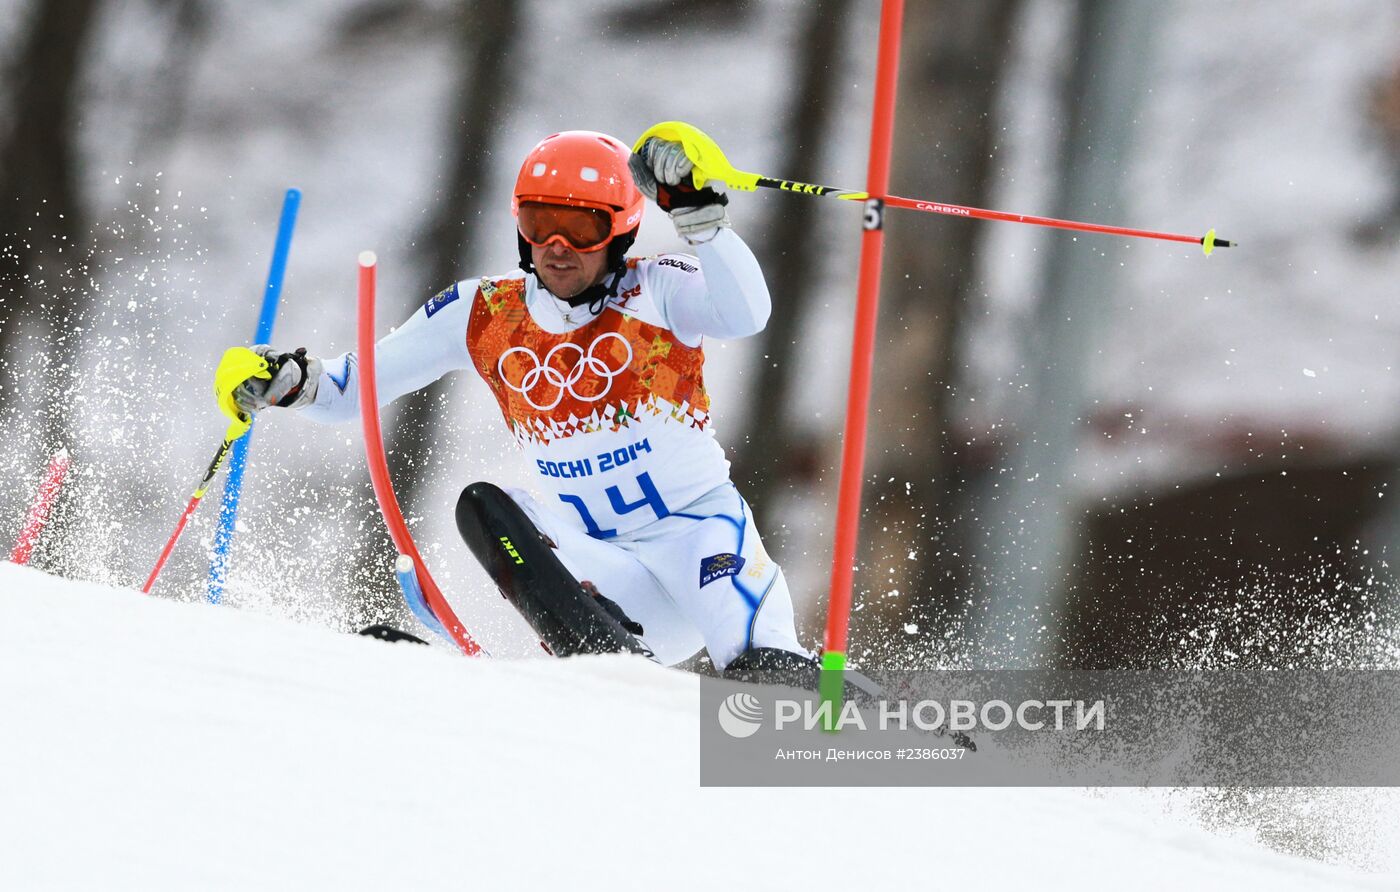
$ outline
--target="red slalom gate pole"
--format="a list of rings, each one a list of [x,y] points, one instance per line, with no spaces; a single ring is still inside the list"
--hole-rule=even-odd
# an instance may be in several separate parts
[[[50,517],[53,505],[65,479],[70,465],[70,458],[66,448],[61,448],[52,458],[31,503],[25,522],[17,538],[9,559],[14,564],[27,565],[43,529]]]
[[[428,571],[406,525],[391,482],[383,445],[375,370],[375,294],[377,260],[373,252],[366,251],[359,254],[357,348],[360,379],[359,396],[367,459],[376,497],[392,539],[400,554],[411,556],[426,601],[433,613],[465,655],[476,656],[483,652],[458,619]]]
[[[868,162],[866,206],[844,434],[827,626],[825,635],[820,686],[821,699],[831,707],[826,717],[827,730],[834,728],[842,698],[854,569],[857,548],[867,423],[878,310],[879,283],[882,266],[884,199],[888,192],[903,5],[903,0],[883,0],[880,27],[870,153]]]

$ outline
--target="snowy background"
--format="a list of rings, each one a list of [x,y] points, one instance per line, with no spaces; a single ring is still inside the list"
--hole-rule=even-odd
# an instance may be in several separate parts
[[[131,588],[142,582],[225,427],[208,393],[212,369],[222,350],[251,336],[284,189],[305,193],[274,343],[333,356],[353,344],[355,254],[373,248],[380,258],[380,322],[385,331],[431,295],[420,286],[423,228],[443,192],[461,52],[448,0],[309,0],[299,3],[106,0],[85,45],[75,117],[77,185],[93,255],[79,275],[83,309],[59,279],[0,277],[0,326],[7,332],[0,381],[0,535],[16,531],[46,457],[61,444],[74,455],[74,473],[35,565],[74,579]],[[1211,226],[1242,245],[1207,259],[1186,246],[1081,236],[1074,242],[1114,275],[1092,302],[1097,335],[1086,356],[1086,431],[1064,471],[1083,504],[1158,497],[1245,471],[1286,475],[1292,463],[1374,471],[1360,496],[1383,504],[1400,454],[1400,230],[1394,221],[1400,148],[1373,112],[1374,94],[1400,67],[1400,7],[1392,1],[1179,3],[1156,4],[1130,153],[1121,159],[1122,201],[1092,219],[1196,234]],[[530,0],[509,62],[515,77],[491,152],[490,176],[460,215],[480,222],[464,276],[506,272],[516,264],[508,191],[522,154],[541,137],[562,128],[601,129],[629,141],[651,123],[673,117],[703,126],[742,168],[858,188],[863,184],[878,3],[858,0],[831,69],[840,103],[821,170],[780,170],[801,1],[699,4],[659,30],[623,27],[640,9],[681,9],[661,2]],[[343,630],[375,618],[357,597],[353,541],[379,527],[356,426],[330,429],[285,414],[258,423],[226,599],[231,606]],[[780,505],[766,534],[798,600],[805,641],[820,640],[859,232],[856,208],[829,202],[811,217],[819,271],[791,372],[803,382],[788,414],[817,447],[824,472]],[[938,240],[956,226],[980,227],[967,272],[976,296],[961,350],[957,437],[998,444],[1026,413],[1026,364],[1053,236],[1036,228],[910,214],[888,224]],[[459,544],[449,510],[468,481],[529,486],[530,476],[479,379],[457,375],[418,499],[406,507],[427,561],[467,626],[498,656],[538,657],[538,645]],[[1073,3],[1030,0],[1016,7],[1009,59],[997,94],[988,206],[1034,213],[1053,211]],[[1335,809],[1325,845],[1268,838],[1274,847],[1375,869],[1400,870],[1366,830],[1394,820],[1396,804],[1380,794],[1361,803],[1279,805],[1290,821],[1310,809]],[[752,417],[755,346],[741,341],[707,346],[716,430],[724,443],[762,442]],[[164,599],[200,599],[216,511],[203,506],[157,586]],[[16,65],[38,2],[0,0],[0,67]],[[773,204],[800,198],[770,193],[734,196],[730,215],[745,238],[762,244]],[[1380,620],[1363,653],[1368,665],[1397,666],[1395,628]],[[671,226],[651,207],[638,246],[644,253],[677,248]],[[1383,553],[1400,525],[1378,508],[1356,549]],[[1221,807],[1221,825],[1261,837],[1259,817]],[[53,404],[69,406],[68,430],[58,443],[42,422]],[[1393,581],[1380,572],[1362,595],[1393,604]],[[1,88],[0,133],[25,128]],[[895,616],[915,644],[946,632]],[[0,242],[6,255],[29,250],[23,235]],[[72,361],[62,393],[50,386],[62,361]],[[1312,521],[1302,514],[1280,520],[1305,536]],[[777,314],[784,310],[784,282],[771,281]],[[1202,664],[1229,664],[1205,643]],[[968,195],[914,196],[974,204]],[[199,28],[180,24],[194,8]]]
[[[139,585],[219,439],[223,426],[208,394],[210,372],[225,347],[248,341],[254,326],[284,188],[296,186],[304,196],[274,341],[331,356],[353,345],[355,256],[369,247],[380,257],[380,316],[385,331],[432,295],[409,290],[418,232],[439,188],[455,49],[434,27],[450,3],[409,3],[387,29],[365,34],[354,25],[373,3],[211,4],[207,35],[188,67],[181,109],[151,108],[169,76],[161,61],[181,51],[164,8],[133,2],[107,6],[97,30],[80,121],[83,188],[98,220],[103,255],[91,278],[103,296],[83,327],[85,365],[69,398],[78,404],[76,487],[65,494],[64,540],[44,543],[75,575]],[[608,4],[528,3],[516,64],[522,75],[481,201],[460,211],[491,220],[489,242],[471,249],[491,261],[459,276],[508,272],[517,260],[508,193],[521,157],[541,136],[564,128],[600,128],[629,140],[658,119],[690,119],[710,127],[732,156],[762,170],[782,137],[767,126],[784,89],[782,28],[799,3],[760,4],[745,39],[706,32],[656,59],[630,40],[611,38],[604,25]],[[377,523],[358,428],[330,429],[287,416],[260,426],[227,593],[231,602],[337,621],[351,570],[340,544],[363,523]],[[532,482],[483,384],[465,375],[452,383],[450,436],[432,444],[435,479],[424,503],[407,506],[430,565],[468,624],[499,653],[537,654],[538,648],[458,544],[450,513],[461,486],[478,479],[525,486]],[[5,516],[20,516],[47,445],[36,442],[35,404],[56,397],[44,385],[43,340],[36,335],[30,356],[5,357],[25,402],[5,419]],[[216,514],[207,508],[197,514],[159,586],[168,595],[198,596]],[[746,398],[741,379],[751,358],[742,343],[712,345],[707,373],[722,437],[728,409]],[[831,243],[832,294],[843,309],[852,303],[853,238]],[[853,129],[829,176],[840,183],[864,179],[860,129]],[[668,223],[654,209],[645,222],[637,251],[651,253],[680,247]],[[870,64],[851,65],[852,117],[867,118]],[[759,196],[738,199],[732,215],[741,231]],[[162,114],[178,120],[175,130],[151,129]],[[838,389],[841,371],[824,362],[821,371]],[[873,40],[873,22],[858,28]]]
[[[334,356],[353,342],[354,255],[370,247],[381,256],[381,321],[385,329],[420,303],[418,238],[442,185],[457,49],[443,24],[449,2],[206,3],[194,37],[177,30],[177,3],[102,3],[85,59],[77,118],[79,187],[98,253],[86,272],[96,301],[79,319],[67,314],[82,365],[66,394],[47,388],[52,333],[35,326],[4,359],[9,388],[0,464],[3,516],[17,518],[52,443],[41,442],[38,412],[58,399],[71,402],[78,475],[48,553],[74,574],[129,584],[141,579],[222,430],[207,392],[210,367],[225,347],[249,339],[284,188],[305,192],[275,342]],[[1197,233],[1210,225],[1245,245],[1207,260],[1179,245],[1081,237],[1084,252],[1118,258],[1118,281],[1096,298],[1100,325],[1085,399],[1109,435],[1086,437],[1072,472],[1086,499],[1168,488],[1240,467],[1239,438],[1257,434],[1269,449],[1291,436],[1333,456],[1366,455],[1394,462],[1398,415],[1394,306],[1400,263],[1394,235],[1363,246],[1352,232],[1389,208],[1395,164],[1368,113],[1370,93],[1400,57],[1400,14],[1392,3],[1168,4],[1156,11],[1146,100],[1127,164],[1126,200],[1109,221]],[[741,33],[709,26],[640,38],[616,27],[635,3],[525,3],[512,90],[487,184],[461,215],[485,220],[469,274],[506,272],[515,262],[507,192],[521,154],[544,133],[589,126],[630,138],[654,120],[680,117],[706,126],[743,167],[771,172],[784,137],[774,126],[790,87],[796,2],[753,3]],[[351,569],[340,541],[373,511],[357,433],[279,416],[260,429],[232,566],[230,598],[281,612],[322,611],[334,622]],[[1015,424],[1046,231],[909,214],[890,225],[922,228],[932,240],[952,226],[982,226],[973,275],[984,297],[971,314],[960,397],[968,437],[993,437]],[[409,511],[421,519],[419,535],[465,618],[499,647],[533,649],[455,541],[448,510],[464,481],[530,482],[478,380],[461,375],[451,385],[447,434],[432,444],[431,488]],[[992,206],[1045,212],[1051,202],[1069,3],[1042,0],[1021,6],[998,104]],[[795,361],[795,425],[822,441],[827,468],[835,466],[856,258],[855,212],[841,204],[817,212],[819,317],[807,320]],[[842,104],[823,171],[798,171],[837,184],[862,183],[877,5],[857,3],[843,54],[831,64]],[[820,626],[835,474],[830,474],[772,533],[814,635]],[[711,344],[708,369],[721,439],[737,444],[759,432],[729,427],[758,396],[743,385],[755,359],[749,342]],[[161,585],[169,595],[197,593],[214,513],[200,511]],[[737,195],[731,213],[740,232],[761,244],[767,204],[793,197]],[[0,50],[14,63],[27,6],[13,0],[0,20]],[[670,227],[653,211],[643,225],[640,252],[676,248]],[[782,313],[783,282],[771,283]]]

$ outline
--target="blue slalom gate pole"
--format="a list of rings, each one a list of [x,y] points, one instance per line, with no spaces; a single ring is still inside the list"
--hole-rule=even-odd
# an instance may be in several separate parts
[[[406,602],[412,612],[429,630],[449,641],[452,640],[428,605],[417,577],[415,563],[410,555],[399,554],[395,564],[395,574]]]
[[[210,604],[220,603],[227,576],[228,555],[236,523],[247,453],[255,430],[251,429],[235,442],[229,463],[229,473],[225,484],[214,541],[206,598]],[[301,193],[293,187],[285,193],[272,260],[253,344],[267,344],[271,338],[285,274]]]

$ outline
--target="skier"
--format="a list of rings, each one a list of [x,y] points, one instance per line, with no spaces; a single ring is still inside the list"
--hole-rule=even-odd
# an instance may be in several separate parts
[[[716,667],[737,678],[772,670],[815,678],[815,663],[796,638],[791,598],[782,571],[764,550],[749,508],[729,478],[729,464],[710,424],[710,401],[703,382],[704,339],[746,337],[762,330],[770,313],[770,296],[757,260],[730,225],[723,191],[689,185],[693,164],[680,143],[650,138],[635,155],[620,141],[597,132],[571,131],[550,135],[531,150],[520,169],[512,197],[521,269],[503,276],[464,280],[440,292],[375,347],[380,400],[387,403],[456,369],[475,368],[497,399],[507,425],[535,469],[545,502],[522,490],[475,484],[466,488],[456,510],[460,530],[498,584],[555,653],[589,650],[545,618],[561,598],[596,602],[664,665],[680,663],[704,646]],[[292,408],[318,422],[342,422],[357,416],[359,377],[353,352],[327,360],[257,345],[268,369],[218,396],[250,414],[272,406]],[[646,197],[657,203],[696,253],[627,258],[642,218]],[[538,570],[557,558],[562,567],[554,575]]]

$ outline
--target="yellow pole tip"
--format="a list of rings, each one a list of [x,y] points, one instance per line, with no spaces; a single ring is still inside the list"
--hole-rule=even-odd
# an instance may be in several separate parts
[[[374,267],[377,263],[377,257],[375,252],[366,250],[361,252],[358,256],[358,261],[360,266],[366,268]]]
[[[1201,242],[1205,256],[1209,257],[1212,253],[1215,247],[1216,230],[1212,227],[1202,239]]]

